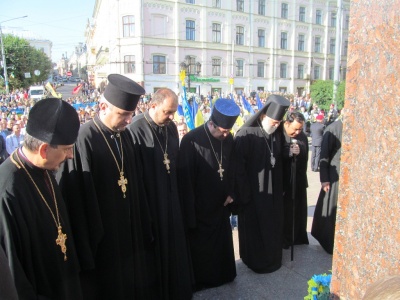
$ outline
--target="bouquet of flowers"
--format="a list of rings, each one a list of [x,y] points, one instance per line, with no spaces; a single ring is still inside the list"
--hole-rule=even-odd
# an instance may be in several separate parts
[[[304,300],[328,300],[330,296],[330,290],[331,274],[327,274],[325,273],[323,274],[317,275],[313,275],[312,277],[308,282],[308,295],[304,297]]]

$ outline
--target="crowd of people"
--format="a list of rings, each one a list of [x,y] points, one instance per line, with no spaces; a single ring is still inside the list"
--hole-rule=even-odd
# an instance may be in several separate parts
[[[311,170],[320,172],[322,187],[315,214],[312,232],[327,252],[332,253],[336,210],[341,131],[340,113],[333,107],[325,114],[307,97],[291,97],[281,94],[259,94],[262,108],[253,95],[246,98],[255,113],[249,114],[240,95],[206,95],[198,105],[203,115],[203,124],[190,131],[184,116],[179,115],[180,95],[165,87],[149,95],[138,83],[118,74],[110,74],[103,93],[87,97],[79,96],[65,100],[46,98],[31,106],[26,102],[23,114],[13,113],[7,109],[1,117],[2,162],[0,166],[0,266],[6,285],[0,285],[0,295],[8,295],[8,299],[190,299],[195,291],[225,284],[234,280],[237,276],[231,228],[238,227],[240,257],[246,266],[257,273],[272,273],[281,267],[283,250],[300,244],[308,244],[307,228],[307,178],[309,141],[322,137],[320,143],[312,142]],[[322,124],[322,128],[314,129],[314,124]],[[232,132],[240,119],[242,124]]]

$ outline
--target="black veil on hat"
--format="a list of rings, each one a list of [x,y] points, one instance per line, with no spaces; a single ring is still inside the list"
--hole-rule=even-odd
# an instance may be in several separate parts
[[[109,83],[105,88],[104,95],[105,99],[110,103],[115,106],[126,111],[134,111],[141,96],[145,94],[144,88],[134,81],[126,77],[119,74],[110,74],[107,79]]]
[[[69,103],[57,98],[48,98],[41,100],[34,105],[30,111],[26,128],[26,132],[33,137],[51,145],[69,145],[74,144],[77,138],[80,125],[79,117],[76,111]]]
[[[240,109],[236,103],[232,100],[221,98],[215,102],[212,113],[211,117],[211,121],[216,125],[224,129],[231,129],[240,113]]]
[[[270,95],[267,99],[266,103],[259,111],[249,118],[243,126],[250,127],[258,126],[257,122],[262,114],[266,114],[270,118],[274,120],[282,120],[287,110],[290,105],[290,101],[284,97],[279,95]]]

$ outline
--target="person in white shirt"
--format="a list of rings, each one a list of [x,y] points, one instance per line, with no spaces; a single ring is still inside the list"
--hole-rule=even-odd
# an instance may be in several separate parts
[[[7,136],[6,141],[6,149],[9,155],[11,155],[12,152],[17,149],[22,145],[24,138],[24,136],[25,135],[21,134],[21,129],[19,124],[15,124],[12,128],[13,129],[13,133]]]

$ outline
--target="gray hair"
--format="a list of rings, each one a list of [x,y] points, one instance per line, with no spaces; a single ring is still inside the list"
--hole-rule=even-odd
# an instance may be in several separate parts
[[[23,146],[32,152],[38,151],[40,146],[43,144],[45,144],[46,143],[26,133],[24,136]],[[55,149],[59,146],[56,145],[51,145],[49,146]]]

